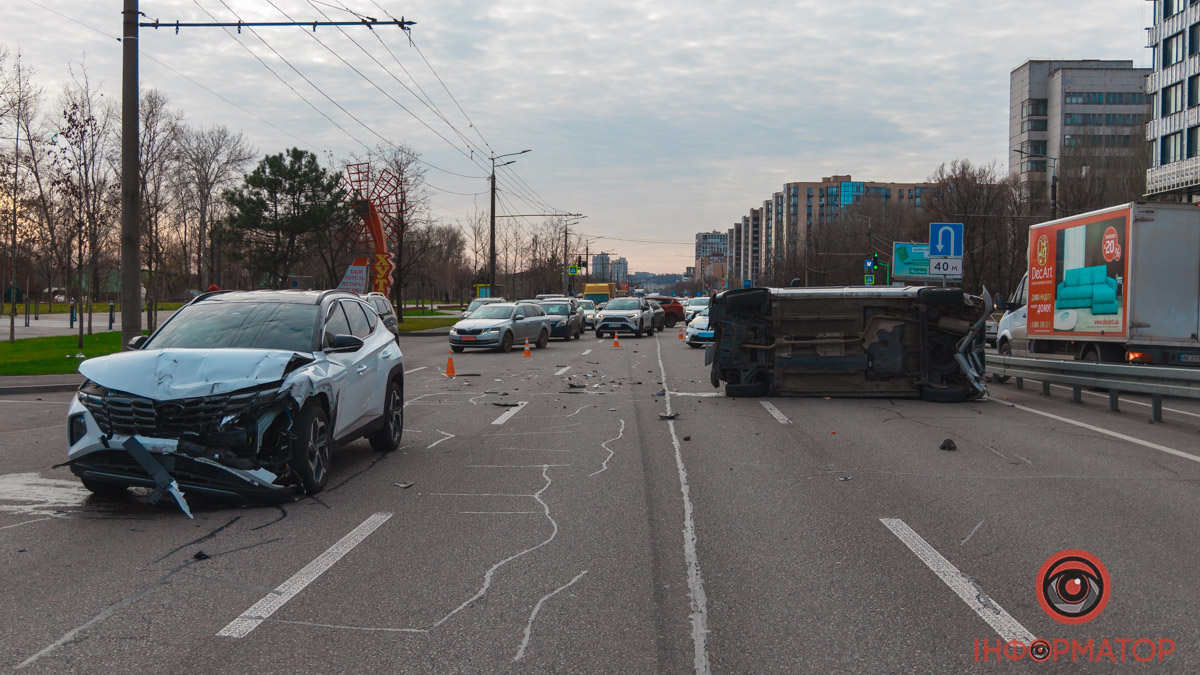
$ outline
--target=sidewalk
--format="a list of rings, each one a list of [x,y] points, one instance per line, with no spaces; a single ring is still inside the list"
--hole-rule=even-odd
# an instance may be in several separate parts
[[[69,313],[54,314],[44,314],[35,320],[32,310],[29,316],[29,326],[25,327],[25,316],[22,310],[16,317],[15,334],[17,339],[78,334],[79,327],[77,322],[74,327],[70,326]],[[106,307],[103,311],[92,312],[92,333],[109,332],[109,316]],[[7,313],[0,317],[0,336],[7,340],[10,319]],[[158,320],[159,326],[172,316],[176,310],[159,310]],[[121,316],[119,312],[115,314],[112,331],[121,331]],[[82,315],[84,334],[88,334],[87,325],[87,315]],[[147,325],[144,311],[142,315],[143,328]]]
[[[84,380],[83,375],[77,374],[53,375],[6,376],[0,376],[0,395],[34,394],[39,393],[76,391]]]

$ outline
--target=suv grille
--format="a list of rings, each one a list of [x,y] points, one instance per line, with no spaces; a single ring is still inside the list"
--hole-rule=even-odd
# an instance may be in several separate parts
[[[91,385],[82,389],[79,394],[80,400],[93,416],[104,434],[141,435],[156,437],[178,437],[185,434],[199,434],[207,428],[217,425],[224,417],[237,414],[258,403],[262,403],[274,397],[277,391],[276,387],[240,391],[227,394],[161,401]]]

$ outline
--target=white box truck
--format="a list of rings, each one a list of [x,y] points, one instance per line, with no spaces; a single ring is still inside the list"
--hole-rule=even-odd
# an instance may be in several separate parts
[[[1005,312],[998,325],[997,348],[1002,355],[1039,356],[1101,362],[1124,362],[1200,367],[1200,207],[1184,204],[1134,202],[1035,225],[1030,228],[1027,272],[1007,304],[1001,299],[997,306]]]

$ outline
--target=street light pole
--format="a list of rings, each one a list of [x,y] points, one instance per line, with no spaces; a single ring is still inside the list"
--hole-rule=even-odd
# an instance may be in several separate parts
[[[497,166],[496,159],[528,153],[530,148],[519,152],[496,156],[490,156],[491,165],[490,186],[490,243],[489,266],[489,297],[495,297],[496,271],[496,181],[495,170]],[[515,159],[499,165],[502,167],[514,163]]]

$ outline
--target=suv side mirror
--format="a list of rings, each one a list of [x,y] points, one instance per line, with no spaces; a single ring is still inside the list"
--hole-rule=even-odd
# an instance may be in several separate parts
[[[515,321],[519,321],[524,320],[524,316],[519,314],[514,316],[512,320]]]
[[[335,335],[332,345],[322,350],[328,353],[352,353],[358,351],[364,345],[364,341],[360,338],[356,336],[343,334]]]
[[[142,335],[143,336],[138,336],[130,340],[127,345],[128,349],[133,350],[137,350],[141,349],[144,344],[148,341],[149,337]]]

